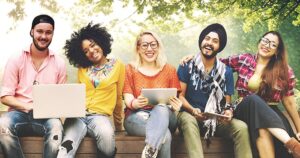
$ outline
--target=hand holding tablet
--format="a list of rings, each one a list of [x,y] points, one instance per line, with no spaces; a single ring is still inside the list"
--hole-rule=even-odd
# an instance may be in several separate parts
[[[164,104],[168,104],[169,103],[169,99],[177,95],[177,88],[145,88],[141,90],[141,94],[145,97],[148,98],[149,104],[150,105]]]
[[[229,116],[220,114],[209,112],[204,112],[203,115],[209,118],[218,118],[225,119],[223,118],[228,119],[231,117]]]

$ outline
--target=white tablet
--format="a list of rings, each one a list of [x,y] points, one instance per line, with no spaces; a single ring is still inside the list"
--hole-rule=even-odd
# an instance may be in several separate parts
[[[229,116],[216,113],[206,112],[204,112],[203,115],[208,117],[209,118],[229,118]]]
[[[149,105],[166,104],[168,104],[169,100],[169,98],[176,96],[177,96],[177,88],[146,88],[141,90],[141,94],[149,100]]]

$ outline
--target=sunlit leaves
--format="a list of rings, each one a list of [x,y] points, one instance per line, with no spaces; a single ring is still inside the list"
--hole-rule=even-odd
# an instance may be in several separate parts
[[[100,12],[106,15],[110,14],[111,12],[112,14],[113,9],[112,5],[113,1],[111,0],[100,0],[97,2],[96,3],[93,10],[94,12],[98,13]]]
[[[300,24],[300,16],[298,16],[297,17],[292,23],[297,26],[299,26]],[[300,6],[299,6],[295,9],[295,13],[296,11],[298,15],[300,14]]]
[[[54,13],[57,13],[59,11],[60,7],[58,7],[57,2],[56,0],[38,0],[36,1],[40,3],[40,6],[44,7],[45,9],[49,10]]]
[[[167,27],[165,22],[160,19],[166,19],[165,21],[172,20],[169,24],[173,25],[174,21],[178,22],[178,26],[188,19],[193,21],[199,17],[194,14],[196,12],[201,12],[202,16],[206,14],[218,17],[231,16],[244,20],[244,31],[247,32],[252,31],[253,26],[264,21],[268,22],[270,28],[276,28],[275,24],[279,25],[282,21],[288,17],[292,17],[292,23],[297,26],[300,25],[299,5],[300,1],[298,0],[263,0],[265,1],[257,0],[184,0],[166,0],[162,1],[150,0],[127,0],[123,1],[118,1],[123,4],[123,8],[134,4],[137,14],[148,14],[147,20],[149,20],[156,24],[160,24],[164,27]],[[79,0],[79,3],[74,4],[74,9],[80,7],[79,11],[89,16],[94,16],[100,13],[106,15],[110,15],[113,11],[113,3],[117,1],[109,0]],[[25,0],[7,0],[7,2],[15,4],[15,8],[9,12],[9,16],[17,21],[23,19],[25,15],[24,8]],[[38,3],[43,7],[55,13],[63,9],[58,6],[56,0],[31,0]],[[174,15],[178,15],[182,18],[173,19]]]
[[[7,14],[16,21],[18,21],[22,20],[26,16],[25,9],[26,8],[24,8],[27,1],[25,0],[7,0],[7,2],[15,5],[15,7]],[[57,13],[59,11],[60,7],[58,7],[57,2],[56,0],[32,0],[32,2],[39,3],[40,6],[54,13]]]
[[[8,16],[12,18],[16,21],[18,21],[23,19],[25,15],[24,8],[24,4],[25,4],[24,0],[8,0],[8,2],[14,4],[15,6],[8,14]]]

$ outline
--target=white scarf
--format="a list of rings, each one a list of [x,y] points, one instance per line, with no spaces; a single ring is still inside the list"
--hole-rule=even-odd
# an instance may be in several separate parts
[[[198,53],[190,64],[189,66],[190,70],[191,78],[193,81],[193,85],[197,91],[198,85],[202,91],[205,91],[210,92],[209,98],[206,104],[204,112],[221,113],[221,112],[225,106],[226,102],[224,92],[226,90],[225,79],[226,65],[217,59],[215,65],[212,70],[210,74],[206,74],[203,63],[201,59],[201,55],[202,54]],[[217,121],[216,118],[212,118],[214,119],[209,119],[204,121],[204,127],[207,129],[204,138],[208,140],[209,136],[213,136],[216,130]],[[198,84],[201,79],[201,83],[200,85]]]

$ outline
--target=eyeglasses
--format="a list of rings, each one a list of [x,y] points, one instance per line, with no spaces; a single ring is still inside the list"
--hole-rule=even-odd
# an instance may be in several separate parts
[[[272,49],[276,49],[277,47],[278,46],[274,43],[276,42],[270,41],[270,40],[266,38],[262,38],[261,41],[261,42],[263,45],[268,46]]]
[[[147,42],[143,42],[138,45],[144,50],[146,50],[149,46],[149,44],[152,49],[156,49],[158,46],[158,42],[156,41],[154,41],[149,43]]]

